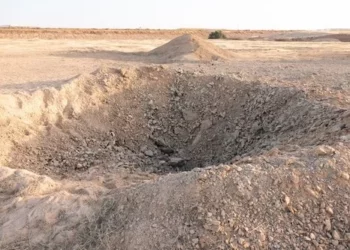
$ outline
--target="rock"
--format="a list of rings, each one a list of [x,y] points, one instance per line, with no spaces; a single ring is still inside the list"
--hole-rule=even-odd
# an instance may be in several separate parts
[[[327,207],[326,209],[327,213],[329,213],[331,215],[335,214],[334,213],[333,209],[331,207]]]
[[[340,240],[341,238],[339,232],[336,230],[335,229],[332,233],[333,238],[336,240]]]
[[[290,204],[290,198],[287,196],[285,196],[284,201],[285,199],[285,204],[288,205]]]
[[[327,231],[330,231],[332,227],[331,224],[331,220],[330,219],[326,219],[324,222],[325,228]]]
[[[79,163],[76,165],[76,169],[80,169],[83,168],[83,164]]]
[[[348,135],[344,135],[339,138],[343,141],[350,141],[350,134],[346,134]]]
[[[183,129],[179,127],[175,127],[174,129],[174,133],[177,135],[186,133],[185,132],[184,129]]]
[[[318,146],[314,151],[314,153],[318,156],[330,156],[335,154],[335,150],[331,147],[330,146],[322,145],[323,146]]]
[[[337,240],[332,240],[332,244],[335,246],[338,246],[339,245],[339,241]]]
[[[196,113],[189,110],[187,110],[183,109],[182,111],[182,115],[186,122],[187,121],[193,121],[197,119],[198,117],[198,115]]]
[[[310,234],[310,239],[315,240],[313,239],[317,239],[316,238],[315,234],[311,233]]]
[[[209,129],[212,125],[212,121],[208,119],[201,122],[200,130],[203,131]]]
[[[147,146],[143,146],[140,148],[141,152],[143,152],[147,151]]]
[[[221,118],[225,118],[226,114],[226,112],[222,112],[219,114]]]
[[[154,136],[149,136],[149,137],[153,142],[159,149],[162,153],[170,155],[171,154],[175,153],[175,150],[168,146],[162,139],[153,137]]]
[[[54,160],[53,163],[54,168],[55,167],[59,167],[60,163],[58,161]]]
[[[350,178],[349,174],[345,172],[342,172],[340,176],[342,177],[340,178],[343,178],[345,180],[349,180]]]
[[[159,147],[159,150],[163,153],[169,155],[176,153],[175,152],[175,150],[169,147]]]
[[[146,156],[153,157],[154,155],[153,151],[149,150],[146,150],[144,153]]]
[[[239,238],[238,241],[239,244],[242,245],[245,243],[245,239],[241,238]]]
[[[165,147],[169,146],[164,142],[165,141],[159,138],[154,137],[150,135],[149,138],[151,140],[152,140],[154,144],[158,147]]]
[[[168,162],[170,166],[175,167],[181,167],[185,164],[185,160],[181,158],[176,157],[172,157],[168,160],[170,161]]]
[[[350,240],[350,233],[346,233],[345,235],[345,239],[348,240]]]
[[[244,248],[249,248],[250,247],[250,243],[249,242],[245,242],[243,245]]]
[[[205,223],[204,228],[210,231],[214,232],[218,232],[220,229],[221,224],[220,221],[213,219],[208,219],[206,225]]]
[[[243,170],[242,167],[238,166],[236,169],[237,172],[241,172]]]

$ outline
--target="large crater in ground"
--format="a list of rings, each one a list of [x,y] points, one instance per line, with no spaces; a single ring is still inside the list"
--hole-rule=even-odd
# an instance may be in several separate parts
[[[29,169],[38,173],[70,177],[95,166],[101,166],[107,168],[140,168],[144,171],[162,173],[177,171],[184,171],[199,167],[238,160],[243,156],[255,155],[277,146],[286,145],[313,145],[328,142],[338,133],[346,127],[344,111],[339,109],[310,99],[306,93],[299,89],[287,87],[273,87],[257,82],[243,82],[226,76],[204,75],[166,69],[161,66],[135,69],[100,69],[90,75],[80,76],[60,86],[35,91],[3,95],[1,122],[3,147],[1,158],[2,163],[15,168]]]

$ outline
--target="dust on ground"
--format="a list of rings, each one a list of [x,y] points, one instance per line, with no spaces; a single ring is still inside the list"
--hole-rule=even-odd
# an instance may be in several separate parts
[[[12,48],[1,54],[3,76],[0,83],[0,123],[1,129],[0,180],[1,220],[0,235],[1,249],[278,249],[346,249],[350,247],[349,196],[349,142],[350,138],[349,47],[344,43],[294,43],[283,48],[281,44],[265,42],[257,47],[255,42],[216,42],[221,48],[195,38],[197,49],[207,52],[229,50],[226,61],[171,60],[166,64],[159,64],[146,53],[148,49],[113,54],[116,44],[104,41],[88,44],[71,42],[47,50],[35,45],[55,42],[38,41],[26,43],[34,48],[26,55],[14,44],[2,44]],[[187,36],[180,38],[183,48],[171,51],[173,58],[193,56],[192,37]],[[14,55],[22,67],[13,68],[12,64],[5,64]],[[157,55],[161,60],[169,55],[170,51],[159,49]],[[35,55],[40,55],[38,69],[31,61]],[[42,72],[61,63],[55,72]],[[150,41],[135,43],[150,48]],[[19,74],[21,68],[27,68],[28,74]],[[72,77],[73,72],[80,70],[82,74]],[[70,69],[76,61],[81,64]],[[165,41],[155,41],[158,46]],[[91,50],[91,44],[99,47]],[[40,77],[47,82],[38,82]]]

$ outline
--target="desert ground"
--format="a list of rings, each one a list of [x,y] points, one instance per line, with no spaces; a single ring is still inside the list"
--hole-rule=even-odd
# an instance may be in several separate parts
[[[186,249],[350,249],[350,47],[348,31],[227,31],[228,40],[207,40],[208,31],[192,30],[163,31],[97,30],[52,30],[4,28],[0,31],[0,249],[116,249],[121,250]]]

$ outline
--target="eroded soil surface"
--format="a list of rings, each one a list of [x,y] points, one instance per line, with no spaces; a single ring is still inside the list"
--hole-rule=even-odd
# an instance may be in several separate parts
[[[200,52],[229,50],[223,61],[208,56],[205,61],[175,57],[163,65],[147,52],[166,41],[135,42],[138,46],[127,48],[125,43],[114,44],[110,41],[70,42],[55,45],[55,41],[27,41],[26,46],[32,48],[24,53],[15,43],[11,45],[2,40],[0,45],[9,49],[0,55],[2,75],[0,79],[0,137],[1,141],[0,162],[0,249],[348,249],[350,245],[349,149],[350,145],[350,70],[349,47],[344,43],[286,43],[283,49],[280,43],[228,41],[208,45],[199,42]],[[216,46],[222,47],[208,50],[202,46]],[[51,45],[50,49],[41,46],[46,43]]]

